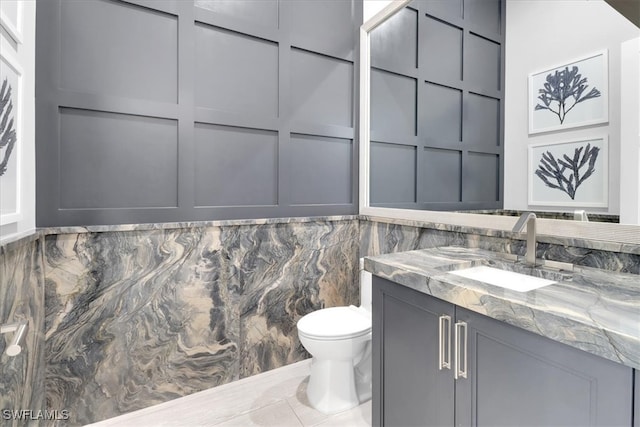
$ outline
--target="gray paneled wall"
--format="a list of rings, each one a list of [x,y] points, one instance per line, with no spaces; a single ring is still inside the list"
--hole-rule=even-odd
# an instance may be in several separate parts
[[[357,212],[357,150],[355,132],[357,33],[362,17],[362,0],[266,0],[254,1],[202,0],[190,1],[54,0],[38,3],[36,100],[37,128],[37,226],[167,222],[245,218],[348,214]]]
[[[372,32],[371,37],[372,62],[371,79],[371,204],[375,206],[446,210],[463,209],[491,209],[502,207],[503,154],[504,11],[506,3],[501,0],[417,0]]]

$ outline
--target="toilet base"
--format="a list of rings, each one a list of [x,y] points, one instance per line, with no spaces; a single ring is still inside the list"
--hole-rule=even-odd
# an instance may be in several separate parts
[[[307,388],[307,396],[312,407],[325,414],[333,414],[353,408],[370,399],[372,394],[371,385],[371,345],[368,341],[361,360],[354,367],[354,360],[320,360],[314,356],[312,361],[310,378]]]
[[[320,361],[314,358],[311,367],[311,373],[307,389],[307,396],[311,405],[316,409],[325,414],[332,414],[356,407],[360,402],[357,394],[356,387],[353,362],[350,360],[328,360]]]

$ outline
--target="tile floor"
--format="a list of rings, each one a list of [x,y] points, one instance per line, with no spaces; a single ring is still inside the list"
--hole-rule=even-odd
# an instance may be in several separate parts
[[[306,395],[306,389],[310,367],[310,359],[297,363],[184,397],[90,425],[94,427],[133,426],[137,427],[152,426],[200,427],[209,426],[223,427],[232,426],[275,426],[282,427],[333,426],[366,427],[371,426],[371,400],[351,410],[331,415],[325,415],[310,407]]]

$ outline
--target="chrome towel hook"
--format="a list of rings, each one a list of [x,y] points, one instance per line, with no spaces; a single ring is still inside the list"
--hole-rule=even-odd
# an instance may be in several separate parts
[[[26,335],[28,324],[27,320],[21,322],[13,323],[0,326],[0,334],[2,334],[14,332],[13,340],[6,350],[6,354],[9,356],[16,356],[21,353],[22,349],[21,344],[24,339]]]

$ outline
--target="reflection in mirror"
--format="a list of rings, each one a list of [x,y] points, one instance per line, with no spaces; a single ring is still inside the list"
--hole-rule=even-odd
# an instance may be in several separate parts
[[[362,159],[361,164],[361,214],[421,218],[406,209],[459,211],[508,215],[531,209],[541,213],[541,217],[574,219],[574,211],[586,209],[589,220],[616,221],[621,212],[624,223],[640,223],[640,188],[637,119],[635,137],[621,136],[623,117],[638,117],[638,90],[627,104],[635,107],[630,113],[621,108],[621,78],[635,67],[635,75],[623,81],[638,80],[638,49],[627,61],[631,66],[621,70],[623,43],[640,35],[637,28],[603,1],[571,0],[497,0],[489,2],[476,0],[452,1],[425,0],[412,2],[397,12],[377,17],[381,23],[376,26],[365,20],[362,35],[370,40],[370,75],[366,76],[371,92],[361,94],[370,112],[370,127],[361,128]],[[528,134],[528,75],[601,50],[608,51],[609,89],[609,117],[606,123],[552,132]],[[529,205],[528,188],[532,177],[528,168],[527,148],[530,144],[588,139],[596,134],[609,136],[608,206],[604,208],[587,208],[569,203],[560,207]],[[620,170],[629,170],[622,184]],[[632,156],[621,157],[626,152]]]
[[[370,109],[371,113],[370,174],[370,198],[372,206],[418,209],[452,210],[469,209],[496,209],[502,207],[501,187],[502,153],[502,128],[504,36],[504,1],[472,1],[466,0],[463,11],[462,1],[414,1],[371,32]]]

